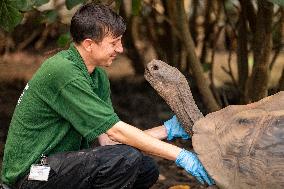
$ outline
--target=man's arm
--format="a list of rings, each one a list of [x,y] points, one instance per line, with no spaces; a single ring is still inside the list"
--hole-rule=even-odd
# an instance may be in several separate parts
[[[150,154],[158,156],[170,160],[174,160],[177,166],[183,167],[186,171],[196,177],[203,185],[206,181],[210,185],[214,184],[214,182],[207,173],[205,169],[199,160],[197,156],[193,153],[162,141],[146,133],[139,129],[121,121],[120,121],[111,128],[106,132],[110,139],[120,143],[129,145],[139,149],[144,152]],[[159,128],[160,127],[154,128],[159,132],[163,130],[164,126]],[[161,134],[154,136],[163,136]],[[158,132],[153,132],[156,134]],[[150,133],[154,131],[152,130]]]
[[[160,126],[158,126],[150,129],[144,130],[145,133],[157,139],[162,140],[166,139],[167,137],[167,131],[164,125]]]
[[[159,126],[149,129],[142,131],[149,135],[160,140],[166,139],[167,137],[167,132],[165,126],[161,125],[163,126]],[[101,146],[107,145],[111,145],[120,144],[119,142],[116,142],[110,139],[107,134],[103,133],[98,138],[98,140]]]
[[[110,139],[106,133],[101,134],[98,138],[98,141],[101,146],[109,145],[113,145],[120,144],[119,142],[116,142]]]
[[[167,137],[167,140],[171,140],[175,138],[189,139],[190,137],[185,131],[183,127],[181,125],[176,116],[173,116],[173,117],[165,122],[164,123],[162,126],[155,127],[147,130],[144,130],[145,133],[151,136],[160,140],[166,139]],[[111,145],[116,144],[118,143],[113,141],[105,134],[101,134],[103,135],[99,136],[99,141],[101,145]]]
[[[116,142],[117,142],[129,145],[139,149],[149,154],[155,155],[161,157],[171,160],[175,160],[182,149],[176,146],[169,144],[151,136],[150,133],[155,133],[155,136],[158,136],[158,138],[166,138],[166,136],[162,136],[162,134],[156,135],[155,129],[157,129],[157,131],[161,131],[163,130],[162,126],[156,128],[150,129],[149,134],[148,134],[139,129],[121,121],[117,122],[112,128],[107,131],[106,133],[110,139]],[[166,133],[163,134],[166,135]]]

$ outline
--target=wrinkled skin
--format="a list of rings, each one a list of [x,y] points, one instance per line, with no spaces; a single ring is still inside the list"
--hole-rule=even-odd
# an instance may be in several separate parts
[[[187,131],[193,126],[192,144],[201,162],[215,181],[219,188],[234,189],[245,188],[243,189],[258,188],[271,188],[276,189],[284,188],[284,92],[280,92],[272,96],[266,98],[258,102],[246,105],[239,105],[229,106],[219,111],[208,114],[204,119],[196,106],[188,85],[182,74],[176,69],[161,61],[154,60],[148,64],[145,73],[145,78],[153,87],[165,100],[176,114]]]
[[[187,80],[181,72],[177,69],[159,60],[154,60],[148,64],[145,71],[145,78],[151,85],[167,103],[172,109],[175,113],[187,132],[192,136],[192,129],[193,123],[203,117],[202,113],[199,110],[194,101],[195,100],[191,101],[187,99],[193,99],[191,92],[189,87],[184,88],[183,86],[188,86]]]

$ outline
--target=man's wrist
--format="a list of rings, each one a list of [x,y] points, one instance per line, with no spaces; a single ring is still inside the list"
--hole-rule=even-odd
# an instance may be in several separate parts
[[[101,134],[98,138],[99,143],[101,146],[110,145],[121,144],[119,143],[114,141],[109,138],[107,134],[103,133],[104,134]]]
[[[182,148],[178,155],[175,161],[176,165],[180,167],[183,167],[182,163],[183,164],[182,162],[185,156],[186,156],[187,150],[183,149]]]
[[[159,126],[155,127],[154,127],[150,129],[144,130],[145,133],[151,136],[160,140],[163,140],[167,138],[167,133],[166,129],[164,125]]]
[[[169,125],[165,124],[164,125],[166,131],[167,137],[165,138],[169,141],[170,141],[174,138],[171,133],[171,129]]]

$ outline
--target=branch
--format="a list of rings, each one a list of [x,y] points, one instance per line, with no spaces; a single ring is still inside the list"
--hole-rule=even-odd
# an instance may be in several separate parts
[[[231,60],[232,52],[230,49],[228,59],[228,64],[229,70],[228,70],[223,66],[221,66],[222,70],[229,75],[232,81],[234,86],[235,86],[236,89],[238,89],[238,86],[236,80],[233,75],[231,64]]]
[[[37,36],[38,38],[38,36],[42,31],[38,29],[37,29],[33,31],[32,34],[18,45],[18,50],[21,50],[28,46]]]
[[[216,89],[214,81],[214,68],[213,70],[215,62],[215,60],[214,62],[216,48],[216,44],[220,36],[222,29],[224,29],[224,26],[220,26],[222,27],[219,27],[213,41],[213,44],[211,58],[211,71],[209,75],[209,77],[211,81],[211,86],[214,93],[214,95],[217,100],[220,105],[221,103],[220,97]]]
[[[256,30],[256,18],[257,18],[254,7],[251,1],[249,0],[245,0],[246,8],[246,12],[250,28],[253,34]]]
[[[236,30],[232,22],[231,21],[229,15],[228,17],[228,13],[225,6],[225,1],[223,1],[223,7],[225,15],[226,15],[227,21],[229,25],[232,29],[233,32],[236,37],[237,35],[237,34],[235,30]]]
[[[273,31],[274,29],[276,30],[278,26],[279,30],[279,35],[280,35],[278,40],[279,42],[274,49],[275,49],[274,54],[271,60],[269,68],[271,71],[273,67],[276,61],[276,60],[280,53],[283,46],[282,41],[282,34],[283,36],[282,32],[284,17],[284,8],[281,7],[278,11],[280,14],[280,18],[278,22],[277,21],[273,27]]]
[[[208,81],[204,76],[202,67],[200,61],[197,56],[195,52],[195,47],[190,33],[188,24],[184,7],[184,1],[179,0],[181,1],[176,1],[177,15],[176,21],[178,24],[180,30],[184,39],[182,41],[188,55],[190,65],[193,72],[193,76],[195,79],[197,83],[198,88],[200,92],[203,97],[204,102],[211,112],[212,111],[216,111],[220,109],[220,108],[209,87]]]
[[[178,29],[175,25],[176,24],[173,24],[171,20],[163,14],[158,11],[153,5],[145,1],[143,1],[144,4],[152,8],[154,11],[156,13],[164,19],[172,28],[174,33],[179,40],[183,40],[182,36]]]

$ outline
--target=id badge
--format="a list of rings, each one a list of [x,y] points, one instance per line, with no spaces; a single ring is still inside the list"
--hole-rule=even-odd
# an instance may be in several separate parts
[[[50,166],[46,165],[37,164],[33,164],[32,166],[31,164],[30,174],[29,172],[28,180],[44,181],[48,181],[48,178],[50,170]]]

